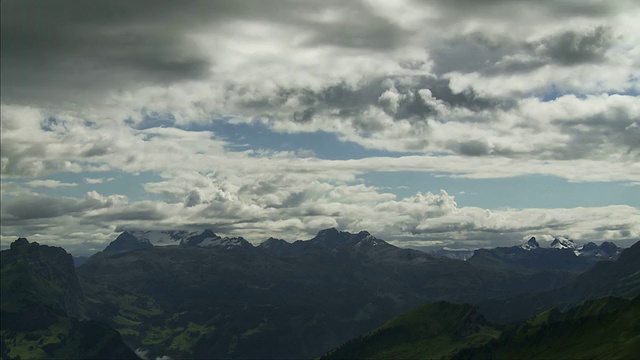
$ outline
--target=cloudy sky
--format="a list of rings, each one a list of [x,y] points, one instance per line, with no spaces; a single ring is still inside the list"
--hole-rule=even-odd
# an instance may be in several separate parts
[[[518,244],[532,234],[545,241],[563,235],[579,241],[614,240],[625,246],[640,238],[640,21],[640,2],[633,0],[518,1],[514,0],[355,1],[2,1],[1,24],[2,179],[1,236],[3,247],[20,235],[47,244],[61,245],[77,255],[99,251],[123,229],[211,228],[220,235],[243,236],[255,244],[271,236],[292,240],[309,238],[320,229],[366,230],[397,245],[475,247]]]

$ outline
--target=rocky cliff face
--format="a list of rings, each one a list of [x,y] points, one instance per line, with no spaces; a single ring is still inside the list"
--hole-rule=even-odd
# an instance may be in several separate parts
[[[137,355],[123,343],[120,334],[105,324],[90,320],[84,320],[86,299],[80,287],[71,255],[61,248],[42,245],[20,238],[11,244],[10,249],[1,252],[1,301],[0,358],[6,359],[45,358],[84,359],[111,358],[116,359],[137,359]]]
[[[39,302],[49,305],[72,317],[82,317],[82,302],[84,298],[75,270],[72,256],[63,249],[58,247],[52,247],[31,242],[24,238],[20,238],[12,243],[9,250],[2,251],[2,294],[3,310],[8,306],[20,307],[26,303]]]

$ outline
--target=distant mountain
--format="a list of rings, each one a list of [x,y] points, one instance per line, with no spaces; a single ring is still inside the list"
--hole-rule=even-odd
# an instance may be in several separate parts
[[[182,246],[155,246],[103,256],[95,256],[77,269],[87,295],[103,304],[96,307],[96,314],[120,331],[127,343],[149,351],[150,356],[225,358],[300,358],[317,356],[345,341],[380,325],[392,317],[421,304],[442,300],[476,302],[494,297],[505,298],[518,294],[546,291],[567,284],[576,274],[556,270],[540,271],[486,268],[413,250],[398,248],[366,232],[352,233],[327,228],[309,240],[290,243],[272,238],[254,248],[241,240],[229,241],[210,232],[199,233],[200,237],[182,242]],[[199,247],[202,243],[216,246]]]
[[[551,248],[558,249],[569,249],[574,250],[578,248],[578,246],[573,240],[560,237],[562,238],[555,238],[551,244],[550,245]]]
[[[623,250],[610,242],[604,242],[599,246],[592,242],[579,246],[571,240],[564,238],[556,238],[551,244],[549,248],[542,248],[535,237],[531,237],[526,243],[520,246],[506,247],[501,247],[490,249],[478,249],[468,261],[478,266],[524,268],[536,270],[553,269],[578,272],[582,272],[592,267],[596,262],[616,259]]]
[[[623,249],[619,247],[612,242],[604,242],[599,246],[592,242],[590,242],[577,249],[578,255],[583,257],[590,258],[594,258],[598,260],[615,260],[622,253]]]
[[[139,238],[130,233],[126,231],[121,234],[103,250],[103,254],[114,254],[126,251],[148,248],[155,246],[147,239]]]
[[[122,359],[135,359],[139,357],[122,343],[121,335],[103,323],[80,319],[85,317],[85,298],[75,273],[72,257],[61,248],[46,246],[20,238],[11,244],[10,250],[1,251],[1,327],[0,356],[4,359],[53,358],[84,359],[105,358]]]
[[[187,238],[201,234],[203,232],[196,230],[165,230],[161,231],[157,230],[128,230],[129,233],[139,239],[150,243],[154,246],[163,246],[178,245]]]
[[[282,254],[287,252],[290,247],[290,243],[282,239],[278,239],[271,237],[257,246],[258,250],[271,254]]]
[[[72,258],[74,265],[75,266],[77,267],[85,263],[89,258],[88,256],[72,256]]]
[[[134,250],[156,246],[160,247],[169,246],[214,247],[230,248],[238,246],[246,248],[253,247],[248,241],[241,237],[221,237],[217,235],[210,229],[206,229],[202,231],[178,230],[153,231],[149,230],[145,231],[125,231],[112,242],[107,247],[103,252],[110,253],[115,253]]]
[[[503,323],[522,320],[552,306],[556,306],[563,310],[587,300],[608,296],[631,298],[640,295],[640,241],[621,253],[616,261],[599,261],[589,270],[581,274],[572,282],[563,287],[548,292],[526,296],[518,296],[510,299],[490,300],[481,303],[482,312],[491,320]]]
[[[570,249],[543,248],[533,246],[529,243],[524,246],[501,247],[490,249],[481,249],[475,250],[474,254],[467,262],[481,267],[500,268],[515,268],[535,270],[560,270],[576,272],[581,272],[593,267],[593,262],[578,256]]]
[[[481,315],[476,307],[465,304],[454,304],[443,302],[426,305],[397,317],[382,326],[327,353],[320,359],[522,359],[529,358],[552,359],[604,358],[615,359],[635,359],[640,348],[640,298],[629,300],[610,297],[590,301],[562,313],[556,308],[549,309],[510,328],[490,323]]]
[[[550,245],[550,248],[557,249],[568,249],[573,251],[575,255],[587,258],[590,260],[598,261],[603,260],[614,260],[619,256],[623,249],[619,247],[612,242],[604,242],[599,246],[593,242],[590,242],[580,246],[570,239],[561,237],[559,238],[555,238]]]
[[[253,245],[243,238],[239,237],[230,238],[228,237],[221,237],[217,235],[211,230],[204,230],[202,233],[189,236],[181,240],[180,245],[184,246],[201,247],[217,247],[230,249],[231,248],[237,248],[252,249]]]
[[[453,249],[444,248],[440,249],[431,251],[431,253],[440,256],[448,257],[448,258],[466,261],[474,255],[474,250],[462,249]]]
[[[549,249],[565,250],[567,249],[573,251],[574,255],[585,258],[588,262],[578,260],[576,264],[569,264],[561,268],[571,268],[575,271],[584,271],[592,264],[598,261],[607,260],[615,260],[623,249],[611,242],[604,242],[599,246],[592,242],[590,242],[582,246],[577,245],[573,240],[562,238],[557,238],[550,244]],[[427,250],[427,252],[437,255],[465,261],[473,257],[475,250],[442,248],[435,250]],[[531,237],[526,243],[519,246],[522,250],[528,251],[537,250],[543,248],[536,239],[535,237]],[[483,249],[481,250],[490,252],[494,249]],[[557,268],[557,263],[550,268]],[[511,251],[509,257],[515,253]],[[541,266],[534,266],[534,268],[541,268]],[[525,267],[533,265],[528,263]],[[555,256],[564,256],[557,254]],[[517,262],[512,261],[515,265]],[[477,257],[474,261],[478,261]]]
[[[535,237],[531,237],[527,242],[526,244],[521,245],[521,248],[524,250],[528,251],[535,250],[540,248],[540,246]]]
[[[128,233],[140,241],[149,243],[154,246],[168,246],[175,245],[201,247],[225,247],[227,248],[239,246],[247,249],[253,246],[242,237],[221,237],[217,235],[210,229],[204,230],[165,230],[161,231],[151,230],[138,230],[128,231]]]

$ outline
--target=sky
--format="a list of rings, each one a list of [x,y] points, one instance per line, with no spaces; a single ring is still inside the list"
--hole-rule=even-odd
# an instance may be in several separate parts
[[[125,229],[211,229],[223,236],[243,236],[255,244],[271,236],[291,240],[311,238],[319,229],[333,227],[347,231],[367,231],[398,246],[471,248],[516,245],[535,235],[543,244],[560,235],[583,242],[610,240],[624,247],[640,239],[640,21],[640,2],[631,0],[527,1],[523,0],[179,1],[18,1],[1,2],[1,241],[3,248],[19,236],[50,245],[58,245],[79,256],[99,251]]]

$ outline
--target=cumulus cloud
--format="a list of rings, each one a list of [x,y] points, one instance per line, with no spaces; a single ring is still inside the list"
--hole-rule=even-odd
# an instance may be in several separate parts
[[[535,53],[564,65],[572,65],[587,62],[603,61],[605,53],[612,44],[613,37],[611,33],[611,28],[599,26],[581,33],[571,30],[561,33],[552,35],[548,37],[531,44]]]
[[[49,232],[55,241],[69,241],[76,247],[92,232],[97,234],[86,250],[111,236],[114,230],[138,222],[159,228],[178,224],[206,225],[214,218],[219,229],[256,238],[278,234],[304,236],[322,227],[335,226],[352,230],[368,229],[400,240],[472,237],[496,242],[496,237],[519,236],[529,231],[567,231],[585,239],[600,236],[613,239],[637,236],[637,214],[625,207],[601,208],[592,211],[621,227],[619,231],[591,218],[594,226],[552,208],[548,219],[531,209],[504,211],[458,207],[450,194],[419,194],[400,200],[386,190],[358,184],[357,177],[371,171],[422,171],[444,176],[484,179],[540,174],[557,176],[572,182],[640,182],[640,105],[638,101],[640,58],[640,6],[633,0],[561,2],[501,1],[286,1],[146,2],[124,3],[71,1],[61,2],[14,1],[2,5],[2,101],[1,151],[3,236],[25,232],[37,237]],[[325,132],[368,149],[407,153],[346,160],[327,160],[305,152],[264,149],[234,151],[233,144],[210,131],[214,122],[263,126],[280,133]],[[36,194],[39,188],[72,190],[71,183],[33,179],[61,173],[79,173],[86,184],[95,185],[114,180],[100,175],[104,171],[154,174],[163,179],[143,184],[145,191],[156,200],[133,201],[114,195],[87,194],[85,198]],[[516,223],[534,215],[543,217],[529,230]],[[574,209],[575,214],[593,214],[587,209]],[[66,240],[62,232],[71,230],[75,234]],[[617,214],[615,218],[604,216],[606,210]]]
[[[243,236],[256,243],[272,236],[293,240],[310,238],[320,229],[331,227],[352,231],[367,230],[398,245],[465,244],[470,247],[511,245],[528,236],[568,236],[579,241],[604,240],[631,240],[640,236],[640,214],[635,207],[621,205],[601,207],[565,209],[488,209],[458,206],[455,197],[442,190],[436,194],[428,192],[400,199],[377,188],[358,184],[334,184],[318,181],[310,183],[301,178],[290,177],[281,181],[275,177],[254,186],[255,178],[241,180],[212,175],[198,179],[175,178],[156,186],[173,189],[176,201],[128,201],[125,197],[111,196],[107,197],[91,192],[83,199],[36,196],[9,201],[3,207],[3,240],[10,234],[32,236],[47,243],[62,245],[75,252],[86,252],[98,250],[115,237],[117,231],[130,228],[166,229],[185,228],[212,228],[217,232],[232,236]],[[186,206],[181,200],[184,193],[190,194],[199,193],[200,202]],[[82,237],[91,232],[99,233],[88,243]],[[69,235],[69,228],[78,230]]]
[[[520,131],[520,124],[504,125],[499,116],[514,106],[514,97],[526,101],[532,93],[540,98],[551,84],[560,91],[596,94],[637,90],[638,31],[628,20],[640,10],[630,0],[606,4],[598,1],[573,4],[488,1],[479,6],[477,2],[401,1],[391,6],[378,1],[261,4],[238,2],[191,2],[179,7],[169,4],[149,6],[142,1],[131,7],[99,1],[90,11],[82,1],[37,7],[46,17],[27,33],[16,15],[33,8],[27,1],[9,5],[3,12],[3,75],[3,102],[38,104],[54,109],[60,96],[77,99],[91,96],[88,104],[67,107],[98,119],[144,121],[142,113],[169,114],[177,123],[207,122],[217,113],[234,115],[237,121],[260,121],[278,132],[330,131],[367,147],[397,151],[450,152],[466,155],[515,155],[510,149],[472,139],[467,132],[522,141],[517,135],[535,137],[538,133]],[[77,164],[66,162],[41,162],[28,168],[7,158],[6,170],[33,175],[49,171],[79,171]],[[104,138],[80,151],[89,161],[111,153],[117,145]],[[23,73],[41,72],[53,81],[26,82]],[[38,148],[12,148],[10,141],[7,152],[36,153]],[[443,126],[450,138],[439,141],[440,134],[432,127]],[[98,49],[88,43],[110,44]],[[540,152],[528,151],[526,155],[536,158]],[[482,124],[483,129],[472,128],[469,123]],[[91,82],[79,87],[72,82]],[[74,71],[59,71],[72,65]],[[119,13],[117,19],[104,14]],[[49,59],[44,64],[32,59]],[[599,136],[586,130],[585,136]]]

